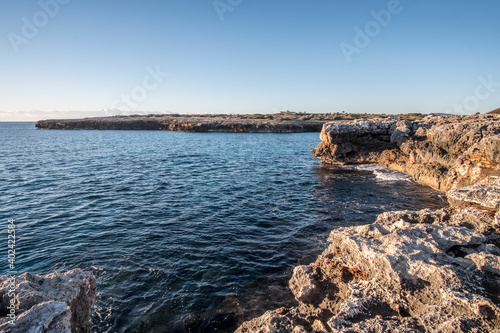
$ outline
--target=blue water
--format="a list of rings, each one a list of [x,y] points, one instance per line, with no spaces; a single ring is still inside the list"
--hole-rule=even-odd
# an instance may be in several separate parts
[[[328,232],[335,227],[373,222],[377,214],[387,210],[433,208],[444,206],[440,194],[428,188],[397,177],[390,181],[378,179],[372,171],[353,168],[325,168],[312,158],[310,150],[319,143],[318,133],[288,134],[241,134],[144,131],[58,131],[36,130],[33,123],[0,123],[0,234],[4,240],[9,217],[17,220],[17,269],[21,272],[46,273],[78,267],[93,271],[97,277],[99,294],[92,316],[95,332],[178,332],[231,331],[240,319],[264,311],[275,302],[291,298],[285,286],[293,266],[310,262],[325,247]],[[0,264],[0,273],[5,274],[8,265],[4,259]],[[7,240],[2,246],[6,257]]]

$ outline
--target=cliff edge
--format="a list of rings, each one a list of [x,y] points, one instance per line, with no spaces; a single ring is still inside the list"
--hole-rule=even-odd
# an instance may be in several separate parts
[[[236,133],[240,132],[255,133],[289,133],[312,132],[320,132],[325,121],[306,121],[294,120],[284,121],[224,118],[191,117],[183,117],[163,116],[153,117],[139,116],[137,117],[103,117],[79,119],[43,120],[38,121],[35,125],[38,129],[95,130],[156,130],[173,131],[196,132],[223,132]]]
[[[419,121],[411,122],[389,119],[328,123],[323,126],[320,144],[312,153],[328,164],[379,163],[410,174],[418,181],[445,191],[451,206],[441,210],[401,211],[383,213],[370,225],[338,228],[332,231],[328,240],[330,245],[313,264],[295,267],[289,286],[296,299],[295,306],[279,308],[242,324],[236,332],[309,332],[313,333],[338,332],[500,332],[500,167],[500,117],[492,115],[476,115],[464,117],[428,117]]]
[[[471,185],[483,180],[487,182],[490,176],[500,176],[500,115],[473,115],[471,116],[430,116],[418,121],[402,121],[396,118],[389,119],[361,120],[345,122],[333,122],[325,124],[320,135],[322,142],[312,151],[313,155],[328,164],[376,163],[384,165],[392,169],[409,173],[416,181],[446,192],[454,186],[461,187]]]

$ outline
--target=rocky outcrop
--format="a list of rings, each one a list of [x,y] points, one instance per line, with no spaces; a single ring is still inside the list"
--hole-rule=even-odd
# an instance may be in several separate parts
[[[2,304],[0,310],[0,332],[22,333],[31,332],[64,333],[75,332],[82,333],[91,331],[90,318],[89,320],[90,311],[96,296],[96,281],[93,275],[79,269],[75,269],[64,273],[54,273],[46,275],[34,275],[26,273],[16,277],[14,282],[10,277],[0,276],[0,299]],[[15,289],[16,293],[14,300],[15,309],[13,313],[8,309],[13,299],[10,291]]]
[[[41,120],[37,122],[35,126],[40,129],[71,129],[118,130],[160,130],[173,131],[196,132],[237,132],[260,133],[285,133],[308,132],[320,132],[325,122],[319,121],[272,121],[241,119],[227,118],[179,117],[160,116],[162,117],[105,117],[80,119],[50,120]]]
[[[445,191],[455,186],[460,187],[476,184],[480,181],[489,182],[492,176],[500,176],[500,115],[473,115],[471,116],[431,116],[412,122],[395,119],[361,120],[345,122],[332,122],[324,125],[320,137],[322,141],[317,148],[313,149],[313,155],[328,164],[377,163],[409,174],[417,181],[437,189]]]
[[[413,123],[390,119],[371,121],[357,121],[325,124],[321,135],[322,143],[312,152],[327,163],[337,164],[358,163],[379,163],[411,174],[416,180],[446,191],[451,206],[441,210],[402,211],[382,213],[371,225],[339,228],[332,231],[329,238],[330,245],[313,264],[295,267],[289,285],[297,304],[271,311],[240,326],[237,332],[350,332],[500,332],[500,232],[499,117],[474,115],[466,117],[432,117]]]
[[[236,332],[482,332],[500,332],[500,252],[497,234],[499,227],[494,215],[489,212],[475,207],[461,208],[450,208],[437,211],[425,210],[414,212],[404,211],[383,213],[372,225],[334,229],[329,238],[330,245],[313,264],[295,267],[289,286],[297,301],[297,306],[269,311],[264,315],[243,324]]]
[[[447,194],[448,201],[454,205],[476,205],[488,209],[496,210],[500,209],[500,178],[494,178],[493,183],[482,184],[478,184],[462,188],[453,187]]]

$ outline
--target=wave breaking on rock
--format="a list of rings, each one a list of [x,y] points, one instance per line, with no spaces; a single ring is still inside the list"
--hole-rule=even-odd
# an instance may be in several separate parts
[[[241,324],[237,332],[455,332],[500,332],[500,226],[500,117],[492,115],[475,115],[464,117],[430,117],[414,122],[387,119],[326,123],[322,129],[320,145],[312,151],[314,156],[320,158],[327,164],[377,163],[410,174],[415,180],[446,192],[450,206],[441,210],[401,211],[382,213],[372,225],[339,228],[332,231],[328,240],[330,245],[313,264],[295,267],[289,285],[297,302],[295,306],[269,311],[259,317]]]

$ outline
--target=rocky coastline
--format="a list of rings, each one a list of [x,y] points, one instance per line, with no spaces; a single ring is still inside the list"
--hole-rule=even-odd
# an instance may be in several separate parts
[[[235,332],[312,332],[500,332],[500,169],[500,114],[446,117],[430,116],[420,120],[406,121],[392,118],[324,123],[320,136],[322,141],[312,154],[327,164],[377,163],[409,174],[418,182],[429,185],[446,193],[450,206],[440,210],[400,211],[382,213],[371,225],[337,228],[330,233],[328,248],[312,264],[295,267],[288,285],[295,298],[294,304],[268,311],[261,316],[243,323]],[[16,326],[10,324],[8,315],[10,279],[0,276],[0,299],[2,303],[0,318],[0,332],[91,332],[89,313],[96,296],[95,278],[92,274],[76,269],[63,273],[55,273],[43,276],[26,273],[16,278],[15,288],[19,293],[16,303]]]
[[[78,130],[157,130],[172,131],[195,132],[220,132],[237,133],[241,132],[250,133],[287,133],[320,132],[325,121],[305,120],[281,120],[283,121],[228,118],[186,117],[161,116],[149,117],[145,116],[129,117],[103,117],[79,119],[43,120],[38,121],[35,126],[39,129]]]
[[[236,332],[424,332],[500,332],[500,158],[500,115],[474,115],[446,117],[431,116],[413,122],[396,119],[378,119],[328,123],[322,128],[320,145],[313,150],[313,155],[327,164],[377,163],[409,174],[418,182],[429,185],[446,193],[450,206],[439,210],[383,212],[371,225],[338,228],[332,231],[329,238],[329,247],[311,264],[296,267],[288,284],[296,300],[295,305],[268,311],[263,315],[242,324]]]

